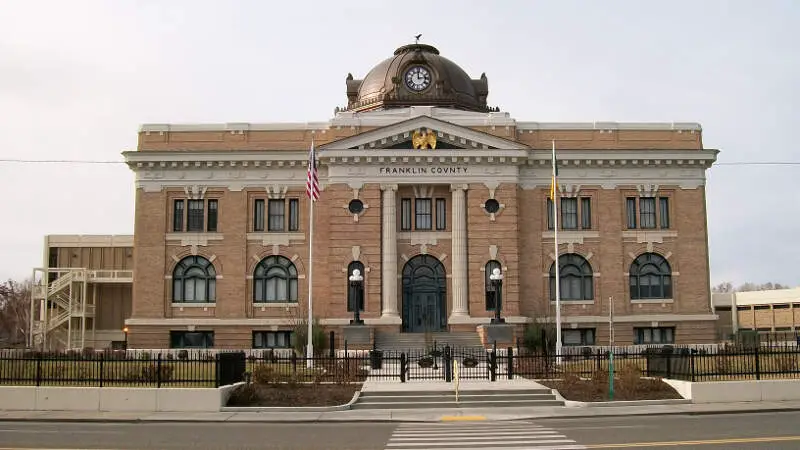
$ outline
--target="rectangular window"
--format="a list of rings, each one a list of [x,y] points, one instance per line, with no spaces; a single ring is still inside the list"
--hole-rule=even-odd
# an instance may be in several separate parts
[[[431,199],[415,199],[415,229],[420,230],[432,230],[432,203]]]
[[[407,198],[403,198],[401,201],[401,230],[406,231],[411,230],[412,219],[411,218],[412,211],[411,210],[411,199]]]
[[[586,328],[584,329],[562,329],[563,343],[566,346],[591,346],[595,345],[595,328]]]
[[[204,200],[189,200],[188,203],[187,231],[192,232],[204,232]]]
[[[656,228],[656,209],[655,198],[650,198],[646,197],[644,198],[640,198],[640,227],[643,229],[652,229]]]
[[[549,230],[553,230],[554,226],[554,211],[552,199],[548,198],[546,199],[547,215],[547,229]]]
[[[199,331],[195,332],[183,331],[170,331],[170,348],[182,348],[186,349],[193,348],[213,348],[214,344],[214,331]]]
[[[592,224],[591,213],[592,215],[591,206],[591,198],[586,197],[581,199],[581,229],[588,230],[592,228]]]
[[[289,231],[299,231],[299,199],[289,199]]]
[[[268,203],[268,231],[283,231],[285,222],[285,203],[283,199],[270,199]]]
[[[179,232],[183,231],[184,215],[184,200],[174,200],[173,219],[173,231]]]
[[[436,230],[442,231],[446,229],[446,199],[436,199]]]
[[[292,331],[253,331],[253,348],[257,348],[261,349],[266,348],[291,348]]]
[[[561,198],[561,221],[562,219],[561,228],[564,229],[577,229],[578,221],[577,198]]]
[[[675,342],[674,329],[673,327],[644,327],[640,328],[634,328],[634,345],[659,344],[672,344]]]
[[[265,203],[264,199],[256,199],[254,203],[253,224],[253,230],[256,232],[263,232],[265,228]]]
[[[637,229],[636,210],[636,198],[630,197],[626,199],[627,226],[627,228],[632,229]]]
[[[659,197],[659,205],[660,211],[659,209],[660,221],[660,228],[665,229],[669,229],[670,227],[669,202],[669,198],[665,197]]]
[[[216,232],[218,224],[218,200],[212,199],[208,201],[207,232]]]

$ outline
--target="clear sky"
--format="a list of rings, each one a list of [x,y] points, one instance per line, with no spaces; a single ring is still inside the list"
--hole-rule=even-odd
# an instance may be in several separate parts
[[[686,121],[702,123],[705,147],[720,149],[719,162],[800,162],[794,147],[800,119],[800,2],[791,0],[749,1],[425,1],[316,1],[96,0],[0,0],[0,159],[123,161],[120,152],[135,148],[138,126],[143,123],[324,121],[332,117],[334,107],[346,104],[345,77],[349,71],[358,78],[418,33],[475,78],[485,71],[489,81],[489,102],[522,121]],[[0,252],[0,279],[26,277],[41,260],[44,234],[129,234],[133,232],[133,174],[122,164],[31,164],[0,162],[0,185],[4,202]],[[800,200],[800,164],[790,165],[719,165],[708,171],[708,201],[712,282],[775,282],[800,286]]]

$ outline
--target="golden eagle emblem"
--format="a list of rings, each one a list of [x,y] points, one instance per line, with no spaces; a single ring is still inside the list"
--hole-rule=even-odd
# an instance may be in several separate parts
[[[416,130],[412,137],[412,144],[414,149],[435,149],[437,140],[435,132],[425,129],[420,130]]]

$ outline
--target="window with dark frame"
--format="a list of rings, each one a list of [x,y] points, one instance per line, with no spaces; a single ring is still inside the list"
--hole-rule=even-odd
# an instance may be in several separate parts
[[[570,230],[577,229],[578,225],[578,217],[577,198],[561,198],[561,222],[560,227],[561,229]]]
[[[204,232],[204,200],[189,200],[188,203],[187,226],[187,231],[192,232]]]
[[[284,231],[285,227],[285,201],[282,199],[268,199],[268,231]]]
[[[673,344],[675,341],[675,327],[634,327],[634,345],[659,344]]]
[[[299,231],[299,199],[289,199],[289,218],[288,231]]]
[[[446,209],[446,200],[442,198],[436,198],[436,230],[441,231],[446,230],[446,216],[447,218]]]
[[[640,219],[640,227],[643,229],[656,229],[656,207],[655,198],[651,197],[644,197],[639,199]]]
[[[563,345],[566,346],[595,346],[596,332],[595,328],[578,328],[576,329],[562,329]]]
[[[253,273],[253,299],[254,303],[296,303],[298,300],[298,275],[296,267],[288,258],[278,255],[272,255],[261,260],[257,265]]]
[[[292,331],[253,331],[253,338],[252,347],[260,349],[273,348],[292,348]]]
[[[412,204],[410,198],[401,198],[401,231],[410,231],[412,227],[412,217],[411,219],[412,211]]]
[[[432,200],[429,198],[417,198],[415,201],[415,230],[432,230]]]
[[[179,232],[184,230],[184,200],[180,199],[174,201],[173,214],[173,231]]]
[[[174,331],[170,331],[170,348],[179,349],[188,349],[197,348],[201,349],[212,348],[214,347],[214,331]]]
[[[631,264],[629,271],[629,279],[630,297],[632,300],[643,299],[672,299],[673,293],[671,279],[671,269],[669,264],[663,256],[655,253],[643,253],[636,258]]]
[[[670,229],[669,199],[668,197],[660,197],[659,200],[660,228],[665,229]]]
[[[548,198],[546,199],[547,215],[547,229],[549,230],[553,230],[554,228],[554,207],[552,199]]]
[[[581,217],[581,228],[585,230],[590,230],[592,227],[592,221],[591,216],[592,212],[591,207],[591,197],[582,197],[581,200],[581,209],[580,213]]]
[[[216,232],[218,225],[218,199],[209,199],[208,202],[207,230],[209,232]]]
[[[626,197],[626,227],[629,229],[669,229],[671,225],[669,197]]]
[[[559,296],[561,301],[586,301],[594,299],[594,276],[592,267],[586,259],[580,255],[572,253],[568,253],[559,256]],[[555,261],[550,266],[549,274],[550,294],[550,300],[555,301],[555,286],[556,281],[555,272]]]
[[[265,199],[256,199],[254,202],[253,225],[253,230],[256,232],[263,232],[265,228]]]

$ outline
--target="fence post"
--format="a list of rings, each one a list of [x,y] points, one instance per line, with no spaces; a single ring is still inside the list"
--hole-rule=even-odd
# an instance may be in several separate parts
[[[99,387],[103,388],[104,374],[104,354],[100,352],[99,357]]]
[[[329,334],[329,354],[330,358],[334,358],[335,356],[335,332],[331,330]]]
[[[161,353],[158,353],[157,362],[157,388],[161,388],[161,369],[162,357]]]
[[[41,366],[43,355],[42,353],[37,353],[36,360],[36,385],[37,387],[41,385]]]
[[[509,380],[513,379],[514,354],[513,347],[509,346],[507,350],[507,377]]]
[[[670,352],[666,354],[666,378],[668,379],[672,378],[672,353]]]
[[[756,342],[754,355],[755,359],[755,368],[756,380],[760,380],[761,379],[760,374],[761,376],[760,369],[760,343],[757,339]]]
[[[497,368],[496,370],[497,356],[497,343],[498,342],[494,341],[492,351],[490,355],[490,381],[495,382],[496,380],[496,376]]]
[[[400,382],[403,383],[406,381],[406,354],[404,351],[400,356]]]
[[[217,389],[220,385],[221,380],[220,377],[220,373],[221,369],[220,364],[220,356],[218,352],[214,357],[214,385]]]
[[[452,382],[453,376],[452,369],[452,363],[451,350],[449,345],[445,345],[443,353],[445,380],[447,383]]]
[[[694,382],[696,381],[696,376],[695,359],[694,354],[695,356],[695,351],[694,349],[690,349],[690,361],[691,377],[691,381]]]
[[[292,371],[293,375],[296,375],[297,369],[297,354],[294,352],[292,352],[291,357]]]

